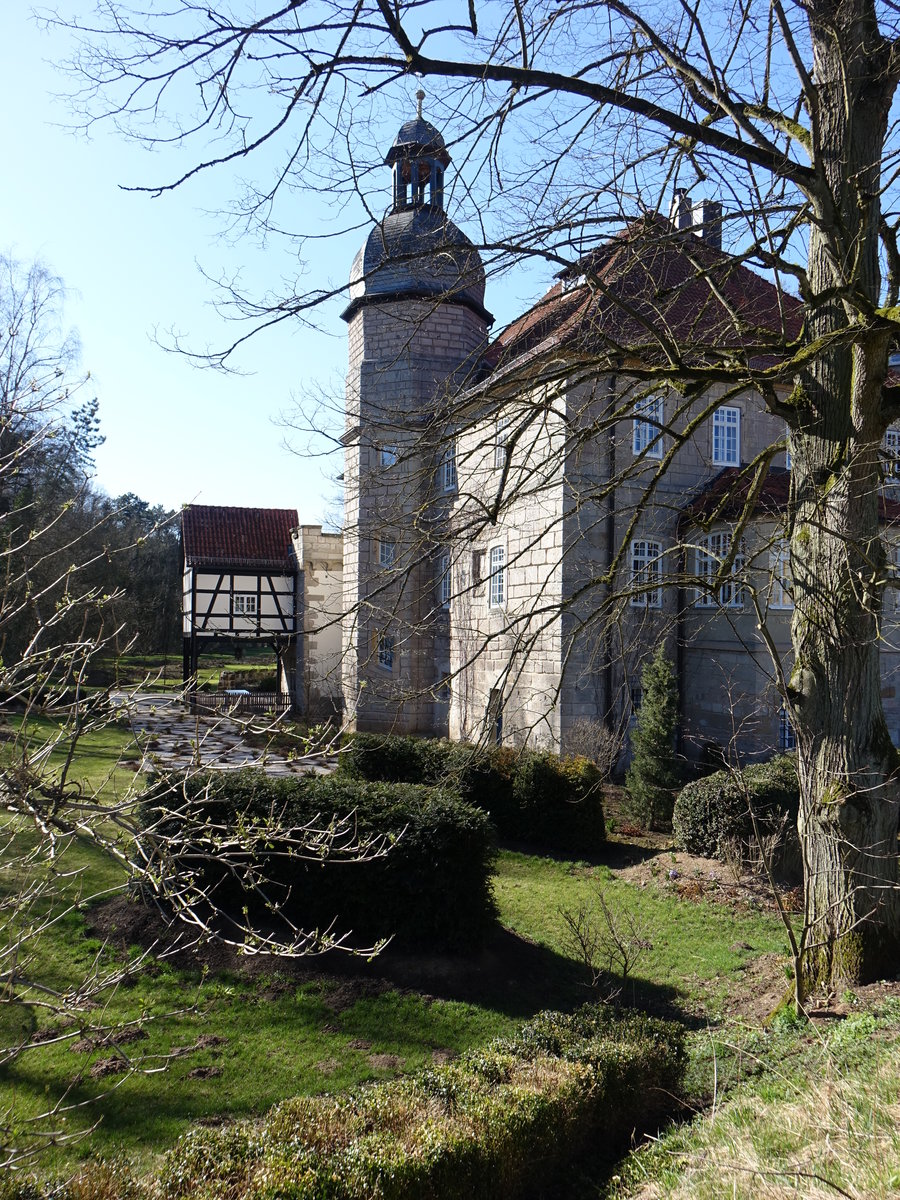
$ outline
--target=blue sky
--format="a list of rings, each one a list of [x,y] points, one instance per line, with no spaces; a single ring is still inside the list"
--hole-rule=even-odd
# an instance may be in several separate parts
[[[339,458],[303,454],[309,438],[289,432],[279,422],[305,394],[341,398],[346,357],[346,332],[339,298],[319,311],[317,331],[292,324],[254,338],[235,361],[245,374],[228,375],[195,367],[183,356],[165,351],[154,341],[176,329],[193,349],[221,348],[236,332],[213,307],[215,288],[201,275],[240,277],[248,293],[277,292],[303,268],[305,286],[342,286],[368,221],[362,206],[335,214],[334,203],[312,197],[281,200],[280,220],[293,228],[316,234],[357,224],[334,239],[305,241],[302,265],[289,241],[271,238],[264,247],[251,238],[224,237],[219,213],[240,187],[239,175],[215,170],[160,198],[122,189],[171,179],[176,167],[106,127],[95,127],[90,138],[72,130],[73,118],[62,95],[74,85],[56,68],[73,50],[67,32],[40,30],[23,0],[11,0],[0,19],[0,103],[4,115],[6,184],[0,191],[0,250],[26,263],[39,258],[64,280],[71,293],[65,317],[81,336],[82,366],[93,374],[106,442],[97,453],[98,483],[112,495],[131,492],[173,508],[186,502],[296,507],[304,524],[335,517]],[[507,283],[490,285],[487,301],[500,327],[543,290],[543,281],[527,271],[517,277],[517,296]],[[376,214],[389,202],[389,171],[365,181],[384,190],[368,197]],[[86,17],[94,6],[87,0],[67,0],[62,12]],[[389,124],[413,114],[415,102],[410,94],[409,113],[390,112]],[[393,140],[395,126],[384,130],[385,147]],[[285,448],[288,437],[301,453]]]
[[[9,0],[0,19],[0,97],[5,135],[5,180],[0,192],[0,250],[26,263],[41,258],[72,290],[65,318],[81,335],[83,367],[93,373],[106,443],[97,453],[98,482],[113,495],[132,490],[150,502],[173,507],[189,501],[299,508],[301,521],[318,522],[333,508],[334,485],[328,480],[340,464],[291,454],[282,444],[287,433],[275,423],[304,388],[339,391],[345,362],[345,329],[336,303],[324,315],[324,332],[285,329],[256,339],[238,360],[246,375],[236,377],[201,369],[154,344],[154,335],[176,327],[193,347],[220,346],[231,332],[212,306],[213,289],[201,275],[198,264],[215,276],[241,271],[250,288],[274,287],[295,268],[283,247],[262,248],[244,241],[231,246],[217,234],[220,223],[209,216],[233,181],[219,176],[157,199],[119,187],[158,180],[159,159],[109,131],[98,131],[90,140],[59,127],[72,122],[65,104],[52,97],[69,86],[53,66],[70,51],[66,34],[40,31],[22,0]],[[322,247],[308,269],[327,283],[329,271],[342,283],[362,234],[357,232]]]

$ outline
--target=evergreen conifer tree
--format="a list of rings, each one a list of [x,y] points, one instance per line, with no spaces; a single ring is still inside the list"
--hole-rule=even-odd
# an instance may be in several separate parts
[[[661,829],[670,827],[674,803],[680,780],[674,752],[674,742],[677,714],[677,694],[674,670],[661,644],[651,659],[645,663],[641,677],[642,701],[631,737],[633,758],[626,776],[627,812],[645,828]]]

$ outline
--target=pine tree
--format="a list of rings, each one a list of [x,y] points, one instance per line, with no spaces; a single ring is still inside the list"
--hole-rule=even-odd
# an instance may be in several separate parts
[[[645,828],[661,829],[670,827],[674,803],[680,780],[674,752],[674,743],[677,715],[677,694],[674,670],[661,644],[650,660],[645,663],[641,677],[642,701],[631,737],[633,758],[626,776],[628,814]]]

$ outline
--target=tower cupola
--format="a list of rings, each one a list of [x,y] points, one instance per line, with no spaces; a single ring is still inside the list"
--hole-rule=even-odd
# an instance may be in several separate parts
[[[423,91],[417,92],[418,110],[416,118],[404,123],[397,135],[385,159],[386,165],[391,166],[393,175],[393,193],[392,212],[428,205],[438,210],[443,209],[443,191],[444,171],[451,161],[441,133],[422,116]]]

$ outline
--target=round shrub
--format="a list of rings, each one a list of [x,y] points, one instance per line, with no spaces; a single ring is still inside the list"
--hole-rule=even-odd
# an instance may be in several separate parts
[[[451,948],[477,945],[496,917],[490,882],[493,859],[493,830],[486,814],[447,791],[408,784],[373,783],[344,777],[273,778],[260,771],[246,770],[226,773],[205,772],[159,779],[145,796],[146,821],[165,814],[156,829],[169,843],[167,869],[184,879],[192,871],[214,907],[227,915],[246,911],[251,920],[264,925],[285,918],[305,929],[328,928],[336,917],[338,931],[352,930],[354,942],[394,936],[402,943]],[[337,845],[349,838],[383,839],[387,852],[353,863],[344,855],[317,854],[313,845],[314,831],[323,832],[344,821]],[[306,852],[297,852],[297,841],[306,841]]]
[[[786,814],[789,843],[796,842],[796,821],[799,808],[799,784],[794,756],[783,755],[764,763],[751,765],[739,772],[721,770],[686,785],[678,795],[673,812],[673,828],[677,844],[686,851],[707,857],[721,857],[728,842],[748,843],[754,836],[750,811],[751,805],[763,837],[780,829]]]

